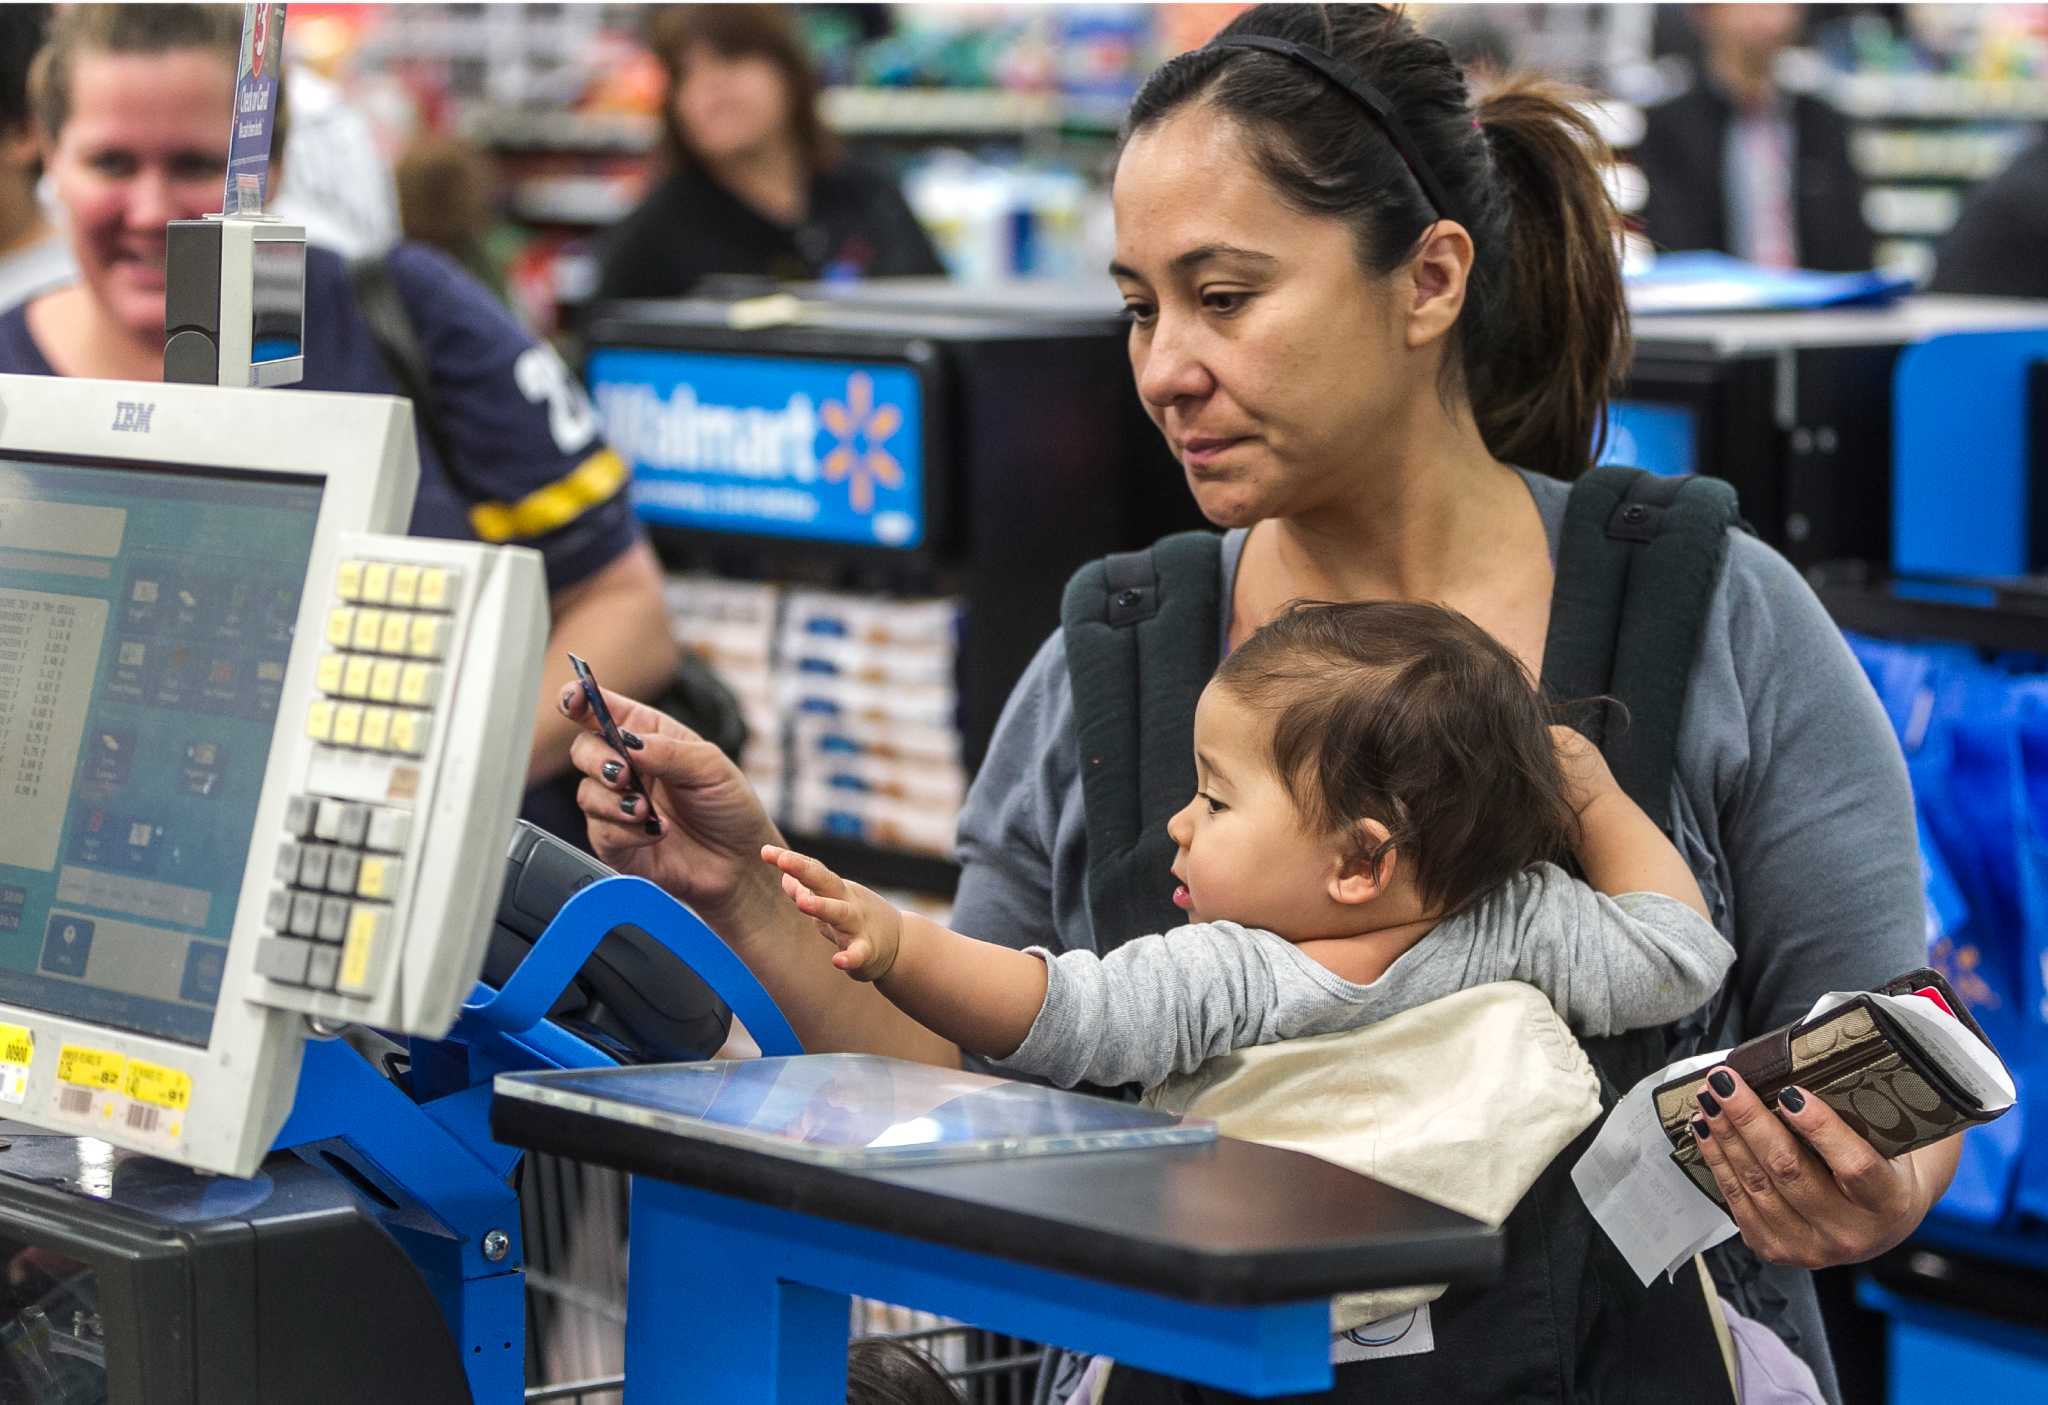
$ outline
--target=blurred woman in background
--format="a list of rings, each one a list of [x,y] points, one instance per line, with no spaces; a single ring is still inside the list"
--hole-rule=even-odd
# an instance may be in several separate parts
[[[609,233],[600,252],[599,298],[671,297],[686,294],[708,275],[735,274],[798,280],[936,274],[944,272],[930,240],[912,214],[893,179],[846,161],[818,116],[817,86],[789,10],[761,4],[671,7],[655,13],[649,40],[668,73],[662,144],[667,172],[640,206]]]
[[[584,393],[553,350],[537,342],[451,260],[424,246],[402,243],[384,257],[384,275],[411,325],[441,433],[419,436],[420,479],[409,530],[412,535],[527,545],[542,553],[550,591],[551,625],[533,743],[525,762],[528,818],[580,843],[584,832],[566,752],[576,729],[552,704],[574,650],[606,677],[632,677],[658,693],[672,678],[677,653],[666,624],[659,565],[638,527],[625,494],[626,467],[605,443]],[[80,278],[0,314],[0,373],[161,380],[164,339],[166,223],[212,212],[222,203],[242,16],[232,5],[70,5],[57,12],[30,79],[31,111]],[[304,374],[296,389],[406,394],[359,296],[360,283],[334,250],[309,245],[306,253]],[[289,106],[280,100],[276,121],[281,145]]]

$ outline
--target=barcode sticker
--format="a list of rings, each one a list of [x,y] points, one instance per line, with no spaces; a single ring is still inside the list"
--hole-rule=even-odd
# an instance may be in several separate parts
[[[128,1106],[125,1121],[128,1130],[144,1134],[155,1133],[163,1116],[162,1108],[132,1101]]]
[[[121,1092],[126,1078],[128,1060],[118,1052],[89,1046],[65,1044],[60,1046],[58,1069],[57,1109],[62,1115],[87,1119],[97,1125],[113,1124],[127,1103]]]
[[[184,1111],[190,1104],[192,1081],[189,1075],[180,1070],[136,1059],[128,1061],[125,1084],[126,1095],[136,1102],[174,1111]]]
[[[30,1067],[33,1063],[34,1043],[32,1032],[24,1026],[0,1024],[0,1102],[22,1105],[26,1100]]]
[[[109,1050],[67,1044],[61,1046],[58,1073],[59,1082],[117,1093],[123,1085],[127,1062],[124,1056]]]

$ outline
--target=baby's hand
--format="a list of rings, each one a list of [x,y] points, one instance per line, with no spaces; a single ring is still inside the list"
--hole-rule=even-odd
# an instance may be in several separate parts
[[[839,949],[832,959],[835,966],[861,982],[884,978],[896,960],[901,936],[901,913],[863,885],[846,882],[819,861],[787,849],[764,844],[760,858],[781,870],[783,890]]]
[[[1551,725],[1549,731],[1566,786],[1567,795],[1574,811],[1583,816],[1593,801],[1619,789],[1602,752],[1585,736],[1569,726]]]

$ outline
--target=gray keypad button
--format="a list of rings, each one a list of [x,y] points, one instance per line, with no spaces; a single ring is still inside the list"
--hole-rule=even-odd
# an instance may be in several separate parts
[[[338,943],[342,940],[346,932],[349,915],[350,905],[346,899],[330,897],[321,899],[319,919],[315,935],[322,941]]]
[[[369,820],[369,807],[358,804],[343,805],[337,837],[344,846],[359,849],[365,845]]]
[[[331,946],[320,946],[312,949],[308,962],[306,985],[316,989],[332,991],[341,955],[339,948]]]
[[[340,823],[344,807],[343,802],[329,799],[320,801],[316,818],[314,832],[317,838],[328,841],[335,841],[339,836]]]
[[[350,850],[338,850],[333,853],[328,869],[326,886],[331,892],[353,894],[357,883],[362,855]]]
[[[302,850],[298,881],[300,888],[319,889],[327,886],[330,860],[335,851],[324,846],[308,845]]]
[[[295,842],[287,841],[279,847],[274,877],[281,883],[290,884],[297,881],[303,846]]]
[[[284,938],[270,937],[258,943],[255,966],[259,974],[281,982],[296,984],[304,984],[308,963],[314,949],[305,943]]]
[[[293,838],[304,838],[311,832],[317,813],[318,803],[312,796],[292,796],[288,801],[284,830]]]
[[[292,894],[288,888],[279,887],[272,890],[268,897],[264,920],[266,928],[273,932],[282,932],[288,929]]]
[[[319,910],[319,899],[311,893],[300,892],[293,895],[291,907],[290,928],[292,935],[311,938],[317,929]]]

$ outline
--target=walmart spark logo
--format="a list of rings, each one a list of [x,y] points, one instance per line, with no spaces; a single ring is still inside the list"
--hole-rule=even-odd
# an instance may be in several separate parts
[[[634,347],[599,347],[590,358],[592,395],[612,446],[634,466],[630,492],[643,520],[674,526],[901,548],[916,548],[925,538],[923,380],[914,368],[890,364]]]
[[[903,486],[903,468],[883,444],[903,426],[903,413],[896,404],[874,404],[872,379],[866,372],[854,372],[848,378],[845,403],[828,399],[820,409],[820,419],[838,442],[820,464],[823,478],[829,482],[849,481],[849,503],[855,512],[865,514],[873,511],[876,483],[892,489]]]

